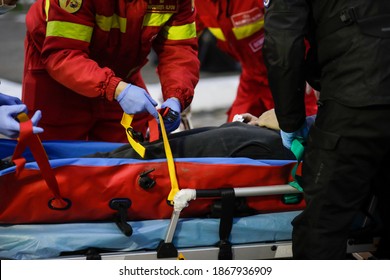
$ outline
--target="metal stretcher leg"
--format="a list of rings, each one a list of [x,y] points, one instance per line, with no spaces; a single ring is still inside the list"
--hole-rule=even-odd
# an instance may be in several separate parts
[[[177,226],[181,211],[175,210],[174,210],[172,214],[170,222],[167,231],[166,235],[165,240],[161,241],[157,249],[157,258],[177,258],[178,256],[178,252],[172,242],[176,228]]]

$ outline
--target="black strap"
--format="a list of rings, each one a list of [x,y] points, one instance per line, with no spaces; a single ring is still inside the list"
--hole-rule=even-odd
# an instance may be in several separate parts
[[[229,240],[230,234],[232,229],[233,221],[234,210],[235,200],[235,196],[234,189],[223,189],[221,191],[222,211],[222,215],[220,221],[219,234],[220,240],[218,245],[220,249],[219,251],[218,258],[220,260],[232,260],[233,258],[232,249],[232,245]]]
[[[131,200],[127,198],[115,198],[110,201],[109,206],[112,209],[117,211],[114,216],[114,221],[119,229],[127,236],[131,236],[133,232],[131,225],[127,223],[127,212],[131,205]]]
[[[381,38],[390,38],[390,14],[382,14],[367,16],[359,13],[359,6],[355,7],[351,7],[343,10],[337,15],[332,17],[323,23],[318,26],[316,33],[317,40],[320,40],[325,37],[337,31],[342,28],[353,25],[353,24],[357,23],[361,32],[366,35]]]
[[[328,35],[333,33],[340,29],[351,25],[357,22],[358,17],[357,14],[357,8],[353,7],[342,10],[342,11],[337,14],[337,15],[330,18],[326,21],[318,26],[316,33],[317,40],[320,40]]]

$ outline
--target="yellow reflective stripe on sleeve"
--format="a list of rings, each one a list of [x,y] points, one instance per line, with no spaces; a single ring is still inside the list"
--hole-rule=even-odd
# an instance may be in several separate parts
[[[209,30],[217,39],[222,41],[226,41],[226,39],[221,29],[219,28],[214,28],[208,27]]]
[[[83,25],[74,23],[58,21],[50,21],[47,23],[46,36],[51,36],[60,37],[78,40],[88,42],[92,41],[91,40],[92,35],[93,31],[93,28],[88,26]]]
[[[144,26],[162,26],[170,19],[173,14],[174,13],[148,13],[144,16],[143,25]]]
[[[245,38],[246,38],[252,35],[263,28],[264,24],[264,20],[262,19],[251,24],[240,27],[237,27],[233,28],[233,32],[237,40],[239,40]]]
[[[48,17],[50,5],[50,0],[46,0],[45,3],[45,7],[46,21],[48,21]]]
[[[104,31],[108,32],[113,28],[119,28],[121,33],[126,33],[127,19],[114,14],[113,16],[108,17],[101,15],[96,15],[96,22],[99,28]]]
[[[196,27],[195,22],[189,24],[178,26],[168,26],[164,27],[165,35],[166,38],[170,40],[183,40],[187,39],[196,38]]]

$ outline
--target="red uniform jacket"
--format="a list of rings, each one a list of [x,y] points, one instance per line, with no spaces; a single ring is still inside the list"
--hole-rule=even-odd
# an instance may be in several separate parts
[[[268,84],[267,73],[263,59],[262,50],[264,39],[264,11],[263,0],[247,0],[243,1],[233,0],[195,0],[195,4],[197,11],[197,33],[201,32],[204,28],[208,28],[211,33],[216,37],[218,46],[222,50],[238,61],[241,65],[242,71],[235,101],[232,105],[228,113],[228,120],[231,121],[235,114],[245,113],[248,112],[256,116],[274,107],[272,96]],[[313,95],[307,105],[310,116],[316,112],[315,96]]]
[[[31,112],[40,109],[43,115],[40,125],[44,128],[43,139],[94,139],[108,141],[126,141],[126,136],[120,122],[123,111],[119,105],[113,98],[116,86],[122,80],[146,88],[139,71],[147,62],[147,57],[153,47],[158,56],[158,70],[164,99],[171,97],[178,97],[184,110],[191,102],[199,76],[199,66],[195,25],[195,12],[190,0],[148,0],[38,0],[30,9],[26,17],[27,33],[25,44],[26,54],[23,87],[23,99]]]

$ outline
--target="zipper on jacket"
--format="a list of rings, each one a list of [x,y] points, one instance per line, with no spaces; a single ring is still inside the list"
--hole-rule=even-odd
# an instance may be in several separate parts
[[[230,0],[227,0],[227,2],[225,14],[228,19],[230,16]]]

